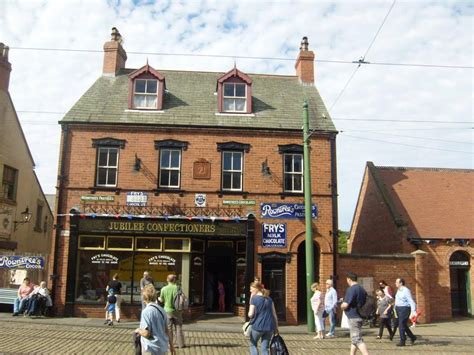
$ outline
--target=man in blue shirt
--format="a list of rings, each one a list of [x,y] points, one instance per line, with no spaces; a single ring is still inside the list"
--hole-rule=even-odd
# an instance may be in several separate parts
[[[395,308],[398,316],[399,326],[400,341],[396,346],[405,346],[407,334],[411,341],[412,346],[417,338],[411,331],[407,325],[408,320],[411,315],[416,314],[416,305],[413,299],[410,291],[405,285],[405,280],[402,278],[397,278],[395,284],[398,290],[395,296]]]
[[[366,300],[366,291],[357,282],[357,275],[351,272],[348,272],[346,280],[349,286],[349,287],[346,291],[343,302],[341,306],[349,320],[349,326],[351,341],[351,349],[350,354],[354,355],[358,348],[363,355],[368,355],[367,347],[362,338],[362,319],[357,309],[363,306]]]

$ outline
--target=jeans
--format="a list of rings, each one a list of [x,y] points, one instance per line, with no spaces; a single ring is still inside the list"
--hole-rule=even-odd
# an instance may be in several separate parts
[[[381,338],[383,335],[383,331],[385,327],[386,327],[389,333],[390,338],[392,338],[393,334],[392,336],[393,332],[391,326],[391,318],[380,318],[380,324],[378,336]]]
[[[335,331],[336,323],[336,317],[335,310],[333,309],[330,311],[326,311],[327,315],[327,316],[329,319],[330,324],[330,328],[328,334],[333,335],[334,335]]]
[[[413,341],[415,340],[415,336],[407,325],[408,320],[410,315],[411,309],[411,308],[406,306],[402,307],[396,307],[396,311],[398,315],[399,325],[400,344],[405,344],[407,335]]]
[[[17,313],[24,312],[28,302],[28,298],[26,297],[22,299],[18,298],[16,298],[14,302],[14,313]]]
[[[268,355],[269,353],[269,347],[273,332],[265,332],[257,331],[252,329],[251,331],[250,338],[250,351],[251,355],[257,355],[259,354],[258,349],[258,342],[261,338],[262,339],[261,344],[261,355]]]

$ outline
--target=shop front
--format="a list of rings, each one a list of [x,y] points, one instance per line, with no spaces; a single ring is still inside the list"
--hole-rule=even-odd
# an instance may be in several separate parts
[[[123,287],[122,292],[124,315],[132,318],[137,315],[141,306],[140,281],[145,271],[149,272],[154,281],[155,288],[159,290],[166,285],[166,276],[174,273],[189,300],[188,317],[195,317],[205,312],[218,311],[218,284],[223,283],[225,290],[225,312],[242,313],[245,308],[246,290],[244,286],[250,283],[254,272],[252,267],[246,265],[253,265],[254,237],[253,218],[245,219],[163,218],[140,218],[134,219],[82,216],[75,215],[71,217],[69,246],[68,275],[66,290],[66,314],[87,316],[93,309],[102,310],[105,303],[107,284],[114,274],[118,274]]]

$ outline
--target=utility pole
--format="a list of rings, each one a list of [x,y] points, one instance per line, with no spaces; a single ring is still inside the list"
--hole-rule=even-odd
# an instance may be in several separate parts
[[[312,232],[312,201],[310,163],[310,156],[309,137],[310,139],[309,127],[308,104],[305,99],[303,106],[303,119],[304,123],[303,128],[303,137],[304,149],[303,154],[304,176],[304,192],[305,214],[305,224],[306,228],[305,239],[305,254],[306,268],[307,314],[307,329],[309,333],[315,332],[314,314],[312,309],[310,300],[312,291],[311,290],[311,286],[314,281],[314,258]]]

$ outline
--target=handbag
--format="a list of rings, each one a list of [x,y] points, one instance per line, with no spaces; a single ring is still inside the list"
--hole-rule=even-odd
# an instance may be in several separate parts
[[[140,334],[134,332],[133,335],[134,347],[135,351],[135,355],[141,355],[142,351],[141,346],[141,338]]]
[[[249,337],[250,337],[251,332],[252,328],[252,325],[250,321],[248,321],[243,324],[242,328],[244,336]]]
[[[285,343],[282,337],[278,334],[277,334],[272,337],[270,344],[270,354],[273,355],[289,355],[289,353]]]

